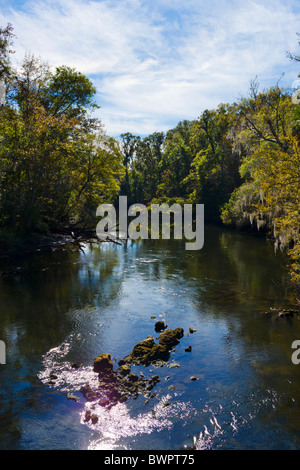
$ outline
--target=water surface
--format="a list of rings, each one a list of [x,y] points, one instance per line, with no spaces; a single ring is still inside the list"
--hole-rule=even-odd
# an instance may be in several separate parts
[[[277,318],[270,309],[292,305],[293,297],[288,288],[284,255],[275,254],[271,243],[259,238],[214,227],[206,226],[204,248],[198,252],[185,250],[182,241],[146,241],[128,242],[120,246],[115,244],[85,245],[81,252],[57,251],[46,253],[39,252],[13,262],[24,269],[19,273],[0,277],[0,339],[6,342],[8,364],[0,366],[0,449],[128,449],[175,450],[187,448],[206,449],[300,449],[300,388],[300,367],[291,362],[292,342],[300,338],[300,323],[298,318]],[[86,403],[79,390],[87,382],[97,385],[97,378],[92,369],[94,356],[107,351],[117,362],[131,351],[135,344],[150,335],[157,336],[154,330],[155,321],[161,319],[171,328],[183,327],[185,335],[172,353],[169,363],[161,367],[133,367],[132,371],[147,377],[158,373],[160,381],[153,390],[156,394],[146,403],[143,395],[107,410],[92,403]],[[99,422],[93,424],[84,422],[85,411],[93,406]],[[78,396],[78,402],[67,399],[69,393]],[[9,270],[7,261],[0,270]],[[75,363],[79,365],[78,370],[71,367]],[[189,334],[190,326],[197,331]],[[190,345],[191,352],[184,351]]]

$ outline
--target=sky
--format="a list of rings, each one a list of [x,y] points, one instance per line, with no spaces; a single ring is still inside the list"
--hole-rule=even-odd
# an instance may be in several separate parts
[[[89,78],[97,88],[96,102],[101,107],[94,115],[100,118],[108,135],[118,138],[121,133],[129,132],[142,136],[174,128],[180,121],[197,119],[205,109],[214,109],[221,103],[232,103],[248,95],[250,82],[256,78],[262,90],[279,83],[283,88],[291,88],[300,73],[300,64],[287,59],[287,51],[300,55],[297,32],[300,32],[300,4],[299,0],[180,0],[0,0],[0,24],[3,28],[8,22],[12,23],[16,35],[14,61],[19,67],[25,54],[34,54],[53,67],[65,65],[75,68]]]

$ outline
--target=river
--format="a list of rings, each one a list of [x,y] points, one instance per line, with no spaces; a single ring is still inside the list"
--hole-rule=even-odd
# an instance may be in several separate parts
[[[0,276],[0,338],[6,344],[6,364],[0,365],[0,448],[13,450],[76,449],[174,450],[183,449],[300,449],[300,366],[292,362],[292,343],[300,338],[300,323],[298,317],[280,319],[272,308],[290,307],[296,299],[288,288],[285,257],[280,253],[275,254],[272,243],[261,238],[213,226],[206,226],[204,246],[200,251],[186,251],[181,240],[129,241],[121,245],[105,243],[84,245],[81,251],[59,250],[35,253],[19,259],[3,262],[0,271],[8,271],[11,266],[20,266],[19,272]],[[164,320],[170,329],[183,328],[185,334],[172,352],[169,362],[161,366],[133,366],[133,372],[148,377],[157,374],[160,380],[146,398],[143,394],[108,409],[86,402],[79,390],[87,382],[94,384],[97,379],[92,367],[94,357],[103,352],[110,353],[116,363],[133,349],[135,344],[150,335],[157,337],[154,328],[156,320]],[[98,422],[85,421],[86,412],[92,406]]]

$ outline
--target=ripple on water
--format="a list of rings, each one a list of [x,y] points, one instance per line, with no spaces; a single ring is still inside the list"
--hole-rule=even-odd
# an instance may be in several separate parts
[[[105,449],[107,445],[111,449],[116,447],[121,439],[146,434],[150,434],[154,432],[159,432],[167,429],[171,430],[174,425],[174,419],[187,419],[189,415],[195,411],[189,402],[183,402],[169,403],[171,395],[164,395],[159,401],[151,410],[133,417],[130,412],[129,407],[125,404],[118,404],[110,409],[104,409],[95,403],[87,403],[84,410],[81,414],[81,422],[85,424],[85,414],[87,410],[98,416],[98,422],[92,425],[89,421],[88,426],[94,431],[99,432],[99,437],[90,444],[89,449]]]
[[[80,423],[90,428],[93,433],[97,433],[99,437],[93,440],[89,445],[89,449],[113,449],[119,447],[119,441],[125,438],[171,429],[174,425],[174,421],[185,420],[192,414],[196,412],[190,402],[171,401],[175,396],[179,399],[180,395],[178,392],[173,398],[169,393],[157,398],[157,403],[150,410],[136,414],[131,408],[132,401],[125,403],[119,403],[109,409],[99,405],[98,401],[90,402],[85,402],[83,409],[80,413]],[[72,341],[71,337],[59,346],[48,351],[43,358],[43,369],[38,375],[39,379],[45,384],[63,393],[78,392],[82,386],[88,382],[92,387],[96,388],[98,384],[98,376],[94,373],[93,368],[84,366],[74,369],[71,363],[65,359],[70,350]],[[97,417],[96,423],[86,419],[87,412]],[[54,373],[55,380],[50,380]]]
[[[141,401],[137,405],[131,400],[125,403],[120,403],[108,409],[100,406],[98,402],[85,402],[78,418],[78,422],[87,427],[97,436],[89,445],[89,449],[113,449],[124,448],[124,440],[138,436],[148,435],[166,430],[172,430],[177,421],[192,423],[194,431],[193,448],[197,450],[225,448],[231,441],[236,447],[234,440],[240,432],[245,433],[260,411],[271,411],[275,409],[282,398],[271,388],[260,390],[249,388],[237,391],[217,387],[216,389],[207,388],[208,396],[199,398],[197,402],[185,401],[185,392],[176,393],[172,396],[167,393],[156,396],[156,404],[150,410],[140,411]],[[38,376],[42,382],[62,393],[76,393],[87,382],[95,389],[98,385],[98,376],[94,372],[92,367],[82,366],[75,369],[67,359],[74,338],[71,334],[61,345],[48,351],[43,358],[43,368]],[[94,421],[86,419],[86,412],[96,417]],[[56,375],[55,380],[51,381],[52,374]]]

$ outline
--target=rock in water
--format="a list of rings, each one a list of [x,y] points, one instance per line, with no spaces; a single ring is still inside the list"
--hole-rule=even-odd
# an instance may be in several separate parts
[[[297,311],[289,309],[283,309],[279,311],[278,316],[279,318],[290,317],[290,318],[294,317],[295,314],[297,314]]]
[[[167,327],[163,321],[157,321],[155,324],[155,330],[156,332],[160,332],[164,331]]]
[[[179,341],[183,336],[184,332],[182,328],[176,328],[175,330],[169,329],[168,329],[164,332],[160,334],[159,339],[159,344],[165,346],[170,350],[179,343]]]
[[[94,360],[94,369],[93,367],[94,372],[101,373],[106,373],[113,370],[113,363],[111,359],[111,355],[106,353],[104,353],[97,356]]]
[[[125,364],[135,364],[148,365],[151,363],[156,363],[160,361],[168,361],[170,356],[170,352],[173,347],[179,343],[179,339],[183,337],[183,333],[184,333],[182,328],[178,328],[174,330],[168,329],[164,332],[160,334],[159,339],[159,344],[155,343],[153,336],[149,336],[144,340],[136,344],[133,349],[131,353],[123,359],[119,361],[119,366],[123,366]]]
[[[158,375],[153,375],[150,379],[146,380],[143,375],[139,376],[131,372],[131,365],[139,364],[147,366],[151,364],[166,363],[169,359],[172,347],[178,344],[184,333],[182,328],[178,328],[174,330],[170,329],[163,332],[159,335],[159,344],[155,343],[153,336],[149,336],[145,339],[135,345],[131,353],[118,363],[119,367],[115,372],[113,369],[113,362],[110,354],[104,353],[94,358],[94,372],[98,373],[99,383],[97,388],[94,391],[87,382],[80,390],[87,401],[92,402],[97,401],[99,405],[108,409],[117,404],[125,401],[131,397],[136,399],[141,392],[148,398],[151,391],[160,380]],[[93,421],[91,413],[87,411],[85,421],[97,422],[97,416],[95,416]],[[156,396],[153,393],[151,397]]]

